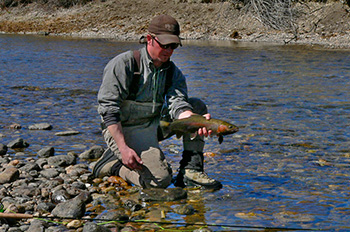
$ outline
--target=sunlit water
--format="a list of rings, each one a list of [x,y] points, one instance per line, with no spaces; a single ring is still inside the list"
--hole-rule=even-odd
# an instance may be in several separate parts
[[[237,134],[226,136],[221,146],[215,137],[207,140],[205,151],[213,153],[206,157],[206,172],[223,183],[223,189],[213,193],[201,192],[189,196],[198,212],[192,216],[168,215],[172,220],[180,222],[199,222],[243,226],[329,229],[350,229],[350,167],[350,132],[349,128],[350,110],[350,51],[310,49],[300,46],[284,46],[257,44],[242,44],[230,42],[185,42],[183,46],[175,51],[173,59],[187,77],[190,96],[200,97],[206,102],[213,117],[230,121],[241,128]],[[96,98],[104,66],[113,57],[123,51],[140,47],[138,43],[11,35],[0,35],[0,125],[1,143],[7,144],[18,137],[25,139],[31,146],[23,150],[25,157],[35,157],[37,151],[46,146],[54,146],[57,155],[73,151],[78,154],[94,145],[105,145],[100,132]],[[175,171],[181,155],[181,140],[171,138],[161,144]],[[50,131],[38,131],[28,130],[28,125],[48,121],[54,128]],[[56,131],[77,130],[81,134],[67,137],[55,136]],[[23,128],[19,130],[7,129],[13,123],[20,123]],[[9,153],[16,157],[16,152],[10,149]],[[226,230],[223,226],[214,230]]]

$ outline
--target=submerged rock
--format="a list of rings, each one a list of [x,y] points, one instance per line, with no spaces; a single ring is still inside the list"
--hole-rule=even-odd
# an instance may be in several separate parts
[[[144,189],[140,191],[139,198],[143,201],[173,201],[187,198],[187,192],[181,188],[177,187],[175,188],[162,189],[156,188]]]

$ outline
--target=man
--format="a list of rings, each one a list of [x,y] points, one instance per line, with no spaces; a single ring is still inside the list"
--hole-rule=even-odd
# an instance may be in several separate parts
[[[143,38],[146,46],[137,51],[128,51],[117,56],[108,63],[104,70],[103,79],[98,95],[98,111],[102,119],[103,135],[108,147],[104,154],[97,162],[93,170],[94,177],[101,177],[107,175],[116,175],[135,185],[145,188],[155,187],[166,188],[172,183],[172,171],[159,147],[159,141],[172,135],[165,135],[159,125],[161,113],[165,111],[171,119],[179,119],[188,117],[194,114],[200,114],[210,120],[206,106],[201,100],[193,98],[188,99],[186,81],[182,72],[169,60],[174,50],[181,44],[179,23],[169,15],[161,15],[154,18],[150,23],[147,36]],[[200,186],[208,189],[218,189],[222,187],[221,183],[208,177],[203,171],[203,153],[204,143],[203,136],[208,136],[212,132],[200,127],[196,139],[191,139],[189,135],[183,136],[184,149],[178,175],[174,186]]]

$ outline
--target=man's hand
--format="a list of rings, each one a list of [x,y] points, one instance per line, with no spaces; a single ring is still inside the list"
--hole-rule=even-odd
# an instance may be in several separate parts
[[[142,165],[143,163],[141,159],[134,150],[127,146],[121,149],[119,147],[119,151],[121,152],[122,159],[122,163],[129,168],[133,170],[136,169],[140,170],[142,169]]]
[[[122,159],[122,163],[129,168],[133,170],[136,169],[142,169],[142,165],[143,163],[141,159],[134,150],[129,147],[126,143],[125,141],[121,123],[120,122],[117,124],[115,124],[108,126],[108,129],[115,141],[121,154]]]
[[[207,130],[207,128],[203,127],[204,128],[199,128],[197,134],[198,132],[198,135],[207,137],[211,135],[212,131],[211,130]],[[182,119],[190,117],[191,115],[195,115],[196,114],[191,111],[187,110],[188,111],[185,111],[180,114],[178,119]],[[208,120],[210,120],[211,116],[209,113],[206,114],[202,116],[204,117]]]

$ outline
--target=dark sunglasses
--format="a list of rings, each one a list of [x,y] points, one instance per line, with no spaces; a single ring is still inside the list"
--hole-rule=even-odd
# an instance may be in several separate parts
[[[171,48],[172,50],[176,49],[179,45],[178,43],[172,43],[164,45],[159,42],[155,37],[152,37],[158,44],[162,49],[166,49]]]

